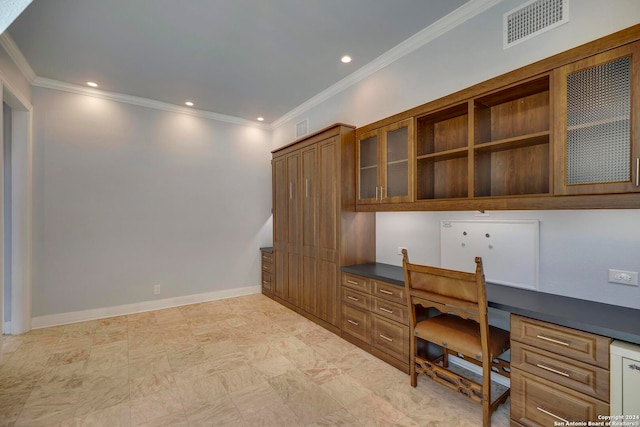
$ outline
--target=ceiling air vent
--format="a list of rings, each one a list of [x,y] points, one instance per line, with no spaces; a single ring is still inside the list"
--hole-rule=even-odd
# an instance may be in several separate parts
[[[503,19],[503,44],[505,49],[565,23],[568,22],[568,6],[569,0],[532,0],[519,7],[504,14]]]
[[[296,124],[296,133],[295,131],[296,138],[298,138],[307,134],[308,132],[308,126],[309,122],[308,119],[306,119]]]

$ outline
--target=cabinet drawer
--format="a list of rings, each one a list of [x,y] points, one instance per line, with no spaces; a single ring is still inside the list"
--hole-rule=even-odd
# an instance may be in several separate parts
[[[373,295],[380,298],[400,304],[406,304],[405,290],[404,286],[391,284],[390,283],[382,282],[376,280],[372,280],[373,284]]]
[[[273,263],[273,254],[271,253],[266,252],[262,252],[262,262]]]
[[[273,264],[269,262],[264,262],[263,260],[262,265],[262,270],[266,272],[271,273],[273,272]]]
[[[398,304],[379,298],[374,297],[372,303],[371,311],[375,314],[382,316],[405,325],[409,325],[408,318],[408,310],[406,306]]]
[[[262,274],[262,287],[263,289],[271,291],[272,289],[272,285],[273,281],[272,274],[265,271],[263,271]]]
[[[343,272],[342,279],[342,285],[345,286],[362,291],[363,292],[370,293],[370,284],[369,280],[363,277],[349,274]]]
[[[372,343],[377,349],[405,362],[408,362],[409,356],[409,330],[408,326],[403,325],[387,320],[375,315],[372,316],[371,339]]]
[[[598,421],[598,415],[609,415],[609,405],[597,399],[593,398],[522,371],[518,369],[512,369],[511,378],[511,418],[517,422],[527,426],[553,426],[555,422],[561,423],[565,421]]]
[[[604,369],[571,359],[514,341],[511,346],[511,367],[523,370],[556,383],[597,398],[606,402],[609,402],[609,371]]]
[[[609,347],[611,339],[597,335],[568,328],[528,318],[511,315],[511,339],[573,359],[609,369]]]
[[[343,303],[347,303],[365,310],[370,310],[371,304],[371,296],[347,287],[343,286],[342,289],[342,299]]]
[[[369,331],[369,323],[370,313],[367,311],[361,310],[345,304],[342,304],[342,331],[347,333],[367,343],[370,343],[368,331]]]

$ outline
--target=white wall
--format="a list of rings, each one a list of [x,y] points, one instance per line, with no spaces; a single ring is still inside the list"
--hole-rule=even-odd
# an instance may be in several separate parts
[[[625,28],[640,22],[640,2],[633,0],[570,0],[570,22],[506,50],[502,49],[502,15],[526,1],[522,0],[506,0],[486,11],[315,107],[298,115],[274,130],[274,145],[279,146],[291,141],[295,122],[308,118],[312,131],[336,122],[345,122],[359,127],[422,104]],[[540,219],[540,291],[640,308],[640,288],[607,284],[607,268],[640,271],[640,226],[640,210],[614,210],[592,211],[574,211],[492,212],[490,219]],[[398,246],[407,246],[414,262],[439,264],[439,219],[475,218],[468,212],[417,212],[413,213],[377,213],[377,261],[400,265],[401,259],[396,253]]]
[[[187,115],[146,108],[98,98],[35,87],[33,91],[34,195],[33,313],[34,317],[252,286],[260,285],[260,257],[258,248],[271,243],[270,132],[256,128],[229,124]],[[162,294],[154,297],[152,291],[154,284],[161,284]]]

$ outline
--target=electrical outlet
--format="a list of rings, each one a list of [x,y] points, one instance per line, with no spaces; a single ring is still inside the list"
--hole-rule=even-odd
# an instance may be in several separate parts
[[[161,292],[161,286],[159,284],[155,284],[153,288],[153,294],[155,295],[159,295]]]
[[[638,286],[638,272],[634,272],[618,270],[610,269],[608,271],[608,282],[613,283],[626,285],[633,286]]]
[[[405,249],[405,250],[408,248],[404,247],[401,247],[401,246],[397,248],[397,253],[398,255],[402,255],[402,250]]]

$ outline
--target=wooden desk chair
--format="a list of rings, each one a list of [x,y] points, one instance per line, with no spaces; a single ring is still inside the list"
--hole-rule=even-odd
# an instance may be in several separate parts
[[[435,381],[460,392],[475,401],[482,403],[483,411],[483,426],[490,426],[491,415],[499,405],[508,399],[509,388],[492,403],[491,396],[491,371],[497,372],[509,378],[509,363],[496,358],[509,348],[509,332],[489,325],[487,318],[487,304],[485,282],[481,257],[475,257],[476,273],[469,273],[439,268],[410,264],[407,251],[403,250],[403,265],[410,324],[410,380],[413,387],[417,386],[417,374],[424,374]],[[451,354],[482,367],[482,383],[480,384],[448,369],[448,356]],[[435,358],[429,358],[424,351],[427,346],[417,340],[422,340],[435,344],[441,348]],[[432,317],[425,317],[428,308],[436,308],[440,313]]]

